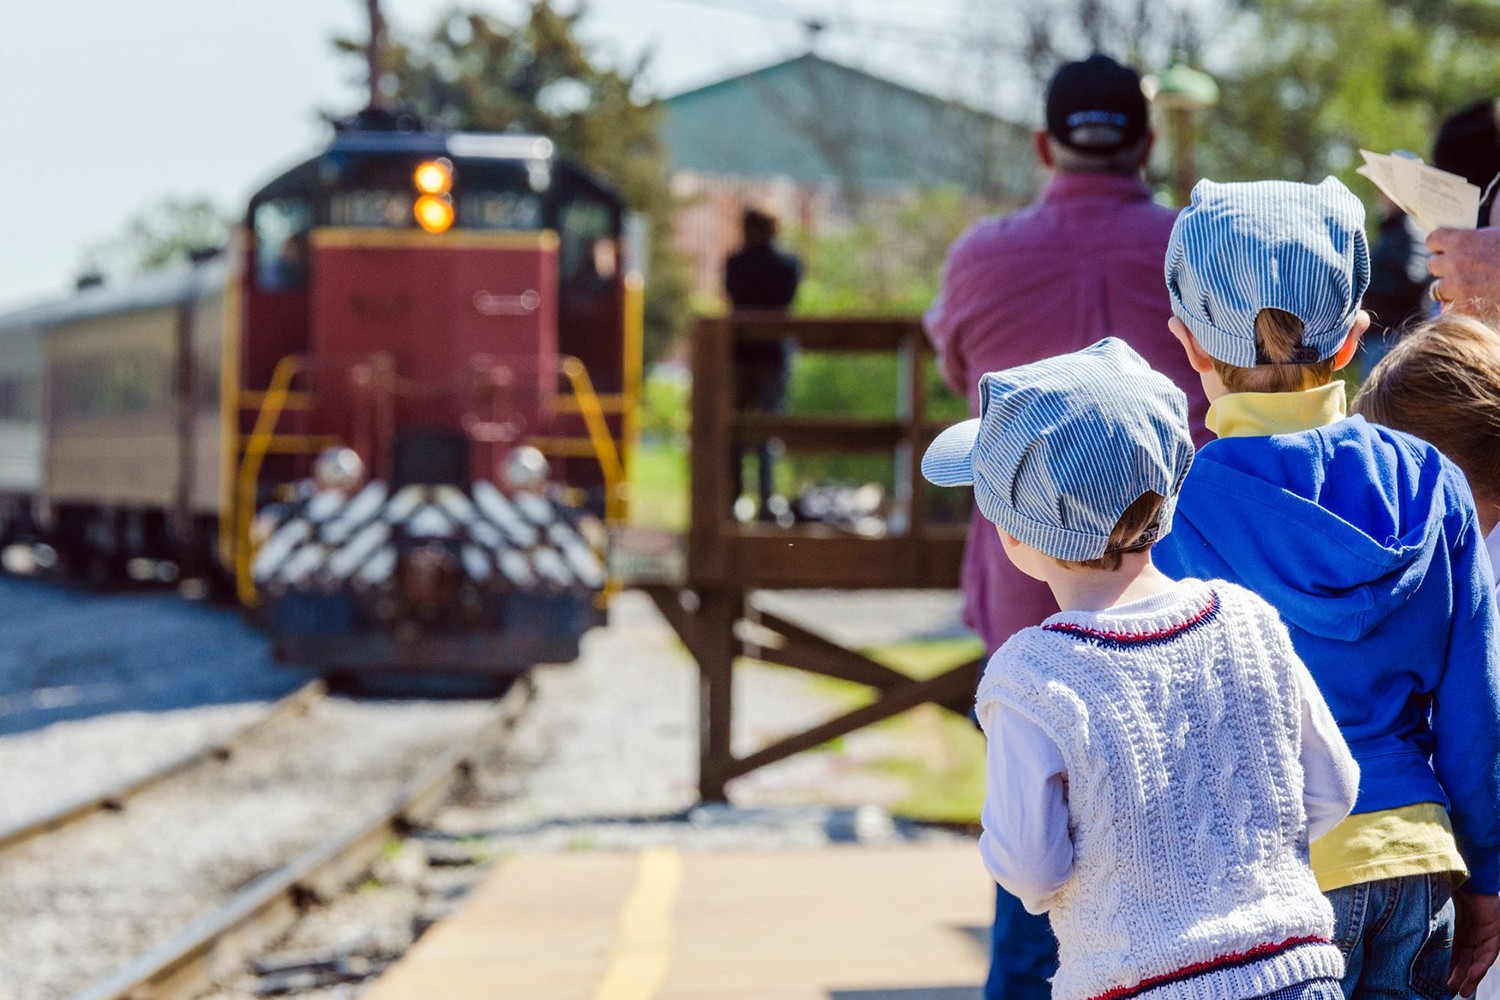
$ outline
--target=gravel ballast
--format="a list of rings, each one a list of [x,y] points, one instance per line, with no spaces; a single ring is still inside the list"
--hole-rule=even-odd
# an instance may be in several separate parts
[[[888,843],[953,835],[892,819],[883,808],[903,793],[896,779],[858,763],[892,754],[891,734],[867,730],[843,739],[837,751],[802,754],[731,783],[732,807],[696,806],[698,677],[689,656],[644,595],[627,591],[613,605],[610,626],[588,635],[579,663],[535,670],[536,694],[519,723],[478,769],[475,787],[376,869],[375,877],[325,908],[315,908],[278,950],[350,957],[350,968],[376,971],[408,946],[413,931],[457,905],[487,865],[516,852],[626,849],[670,843],[688,850],[801,847],[830,843]],[[101,816],[0,858],[0,1000],[59,1000],[113,972],[222,903],[236,889],[363,816],[451,739],[479,724],[486,707],[476,702],[362,702],[330,698],[308,716],[259,731],[233,761],[152,791],[123,814]],[[43,812],[231,734],[307,677],[271,667],[264,638],[232,610],[184,601],[169,593],[94,595],[31,581],[0,578],[0,764],[8,771],[6,808],[16,817]],[[961,634],[954,593],[758,594],[763,607],[854,646]],[[741,754],[848,709],[843,697],[797,672],[744,663],[737,673],[735,747]],[[319,990],[313,978],[291,994],[315,999],[358,996],[357,981]],[[265,978],[240,976],[215,997],[249,997]]]
[[[0,773],[5,774],[5,794],[0,797],[0,829],[7,829],[118,785],[226,738],[264,713],[270,702],[306,682],[308,675],[271,666],[267,641],[233,609],[183,600],[170,591],[97,594],[52,582],[0,575]]]
[[[223,903],[251,881],[364,818],[453,741],[481,725],[494,709],[484,702],[355,702],[326,698],[303,716],[278,722],[248,738],[231,760],[195,771],[143,794],[119,814],[102,814],[0,856],[0,981],[7,999],[36,1000],[66,997],[120,968]]]
[[[480,760],[474,787],[383,863],[365,885],[306,917],[276,951],[292,957],[347,958],[356,974],[334,985],[317,986],[318,973],[304,971],[306,985],[289,993],[305,1000],[351,1000],[432,921],[457,908],[488,866],[520,852],[627,850],[670,844],[684,850],[783,849],[839,844],[884,844],[955,839],[955,833],[895,819],[882,806],[900,790],[852,765],[861,758],[892,753],[886,733],[866,731],[849,736],[837,753],[804,753],[730,784],[731,805],[698,806],[695,781],[697,742],[697,671],[681,644],[644,595],[629,591],[615,599],[609,627],[589,635],[578,663],[533,671],[537,687],[529,708],[503,745]],[[854,646],[960,635],[956,593],[855,594],[816,592],[759,596],[767,608]],[[846,709],[847,704],[796,672],[745,663],[736,672],[736,743],[740,752]],[[247,971],[228,980],[206,1000],[249,1000],[272,981]],[[453,867],[454,855],[470,857],[476,864]]]

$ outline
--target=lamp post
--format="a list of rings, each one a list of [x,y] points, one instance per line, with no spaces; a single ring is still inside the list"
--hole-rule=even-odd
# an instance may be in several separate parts
[[[1196,176],[1194,161],[1194,117],[1196,112],[1217,104],[1220,90],[1213,78],[1206,73],[1181,64],[1173,64],[1159,73],[1147,76],[1141,83],[1146,97],[1164,111],[1169,118],[1173,141],[1172,160],[1172,190],[1177,204],[1184,205],[1188,202]]]

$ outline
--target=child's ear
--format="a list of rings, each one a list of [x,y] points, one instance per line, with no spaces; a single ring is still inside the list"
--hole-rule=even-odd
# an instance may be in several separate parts
[[[1334,355],[1334,370],[1341,370],[1351,362],[1358,348],[1362,336],[1371,324],[1371,316],[1366,310],[1359,310],[1346,338]]]
[[[1200,374],[1205,374],[1213,370],[1212,358],[1201,346],[1191,332],[1179,319],[1174,316],[1169,321],[1169,329],[1182,346],[1193,369]]]

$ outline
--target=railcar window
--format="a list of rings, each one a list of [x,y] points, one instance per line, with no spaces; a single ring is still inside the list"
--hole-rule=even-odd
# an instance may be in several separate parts
[[[306,286],[308,252],[307,235],[312,223],[312,209],[309,201],[302,198],[280,198],[265,201],[255,209],[253,223],[256,245],[256,279],[261,288],[272,290],[297,290]]]
[[[40,376],[7,376],[0,378],[0,420],[35,420],[40,414]]]
[[[334,226],[394,228],[406,228],[413,224],[414,196],[411,192],[375,189],[353,189],[334,192],[331,198],[330,219]]]
[[[494,230],[531,231],[541,229],[543,225],[543,209],[541,196],[532,191],[464,191],[459,199],[459,226],[465,228]]]
[[[135,350],[107,356],[80,359],[59,364],[54,371],[56,391],[53,395],[56,419],[61,425],[78,421],[137,416],[168,411],[172,404],[171,358],[153,351]]]

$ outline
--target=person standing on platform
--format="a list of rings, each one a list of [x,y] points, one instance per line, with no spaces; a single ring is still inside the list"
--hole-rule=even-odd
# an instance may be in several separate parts
[[[746,208],[742,218],[743,246],[725,260],[724,283],[726,295],[734,311],[788,313],[802,276],[802,264],[796,256],[776,247],[777,217],[757,208]],[[733,360],[734,409],[779,413],[785,405],[791,348],[785,343],[736,345]],[[758,447],[758,517],[762,520],[773,520],[774,467],[771,442],[765,442]],[[742,475],[744,448],[737,443],[731,452],[733,493],[737,499]]]
[[[979,414],[979,376],[1086,346],[1111,334],[1124,340],[1187,393],[1191,426],[1206,441],[1201,422],[1207,407],[1200,384],[1167,328],[1172,311],[1160,279],[1175,212],[1155,202],[1141,175],[1154,139],[1138,73],[1105,55],[1061,66],[1049,85],[1045,105],[1046,127],[1034,135],[1035,152],[1052,177],[1037,203],[1008,217],[985,219],[972,226],[950,249],[938,297],[924,318],[946,382],[969,399],[971,414]],[[992,654],[1016,631],[1037,624],[1059,609],[1049,589],[1010,564],[994,531],[976,509],[963,564],[964,618]],[[1018,899],[998,891],[986,1000],[1047,1000],[1057,947],[1046,918],[1027,913]]]

